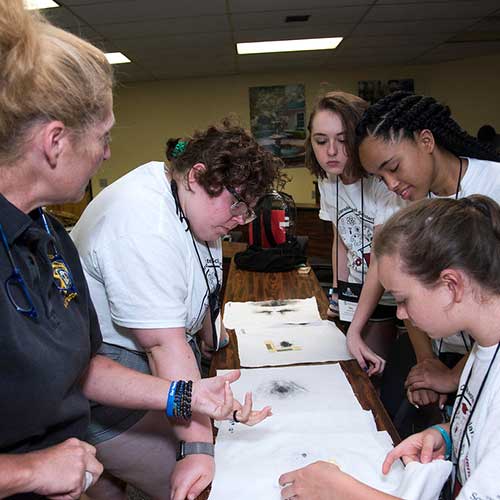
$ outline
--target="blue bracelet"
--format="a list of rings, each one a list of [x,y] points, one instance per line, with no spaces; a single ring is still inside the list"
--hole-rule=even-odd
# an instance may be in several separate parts
[[[438,430],[438,431],[441,435],[446,445],[445,459],[447,460],[450,459],[452,450],[452,444],[451,439],[449,434],[444,428],[439,425],[434,425],[430,428],[434,429]]]
[[[174,415],[174,400],[176,392],[176,388],[178,383],[177,381],[173,381],[170,386],[168,393],[166,408],[165,412],[166,412],[167,417],[173,417]]]

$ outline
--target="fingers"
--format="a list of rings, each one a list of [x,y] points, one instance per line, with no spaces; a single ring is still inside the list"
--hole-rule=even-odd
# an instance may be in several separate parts
[[[227,379],[224,383],[224,400],[223,404],[220,408],[218,415],[213,415],[213,418],[220,419],[220,420],[229,418],[232,416],[234,403],[234,397],[232,391],[230,387],[230,383]]]
[[[285,473],[280,476],[278,481],[280,486],[282,487],[288,484],[293,483],[295,474],[296,471],[290,471],[292,472]]]
[[[252,393],[248,391],[245,395],[245,400],[243,405],[239,413],[242,415],[238,415],[238,419],[242,422],[244,423],[248,421],[252,408]]]
[[[189,500],[193,500],[199,496],[208,485],[210,481],[204,476],[201,476],[189,489],[188,494],[187,492],[186,498]]]
[[[252,422],[248,424],[246,424],[251,426],[255,425],[259,423],[265,419],[270,416],[272,416],[272,408],[269,406],[265,406],[262,410],[253,412],[252,421]]]
[[[439,396],[438,405],[439,403],[439,407],[442,411],[444,409],[448,396],[447,394],[440,394]]]
[[[252,411],[247,421],[243,421],[241,422],[248,426],[252,426],[256,425],[262,421],[266,418],[272,415],[271,407],[270,406],[266,406],[266,407],[259,411]]]
[[[239,379],[241,375],[241,371],[239,370],[231,370],[231,371],[227,373],[222,376],[226,381],[229,381],[229,383],[232,383]]]
[[[423,438],[421,451],[420,455],[420,459],[421,463],[425,464],[431,462],[433,454],[435,441],[434,436],[432,432],[426,432]]]
[[[412,404],[415,408],[419,409],[419,405],[414,401],[413,396],[413,392],[409,390],[407,390],[407,398],[411,405]]]
[[[384,475],[388,474],[393,464],[396,460],[400,458],[399,453],[398,454],[395,447],[394,449],[389,452],[386,457],[383,463],[382,467],[382,471]]]
[[[370,377],[381,373],[384,371],[386,363],[384,359],[380,357],[368,348],[364,352],[363,350],[363,355],[368,362],[368,368],[367,373]]]

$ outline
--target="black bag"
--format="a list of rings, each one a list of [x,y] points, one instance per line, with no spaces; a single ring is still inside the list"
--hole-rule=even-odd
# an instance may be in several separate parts
[[[293,233],[295,226],[295,205],[291,196],[273,191],[260,199],[255,209],[257,216],[252,223],[250,235],[251,244],[246,251],[235,254],[235,264],[239,269],[260,272],[276,272],[289,271],[305,264],[306,260],[303,250]]]

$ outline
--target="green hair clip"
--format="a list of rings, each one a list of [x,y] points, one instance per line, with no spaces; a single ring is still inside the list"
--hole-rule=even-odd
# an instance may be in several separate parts
[[[185,141],[179,140],[171,154],[172,157],[177,158],[183,154],[185,150],[188,143],[189,142]]]

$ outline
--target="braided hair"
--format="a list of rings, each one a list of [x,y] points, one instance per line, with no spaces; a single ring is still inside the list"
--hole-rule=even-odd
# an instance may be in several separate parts
[[[356,129],[358,145],[369,135],[381,138],[386,141],[404,138],[414,140],[414,133],[426,129],[431,131],[438,146],[458,156],[464,156],[483,160],[500,161],[500,157],[492,146],[480,143],[477,139],[470,135],[452,118],[450,108],[438,102],[432,97],[417,95],[404,91],[397,91],[387,96],[368,108]]]

